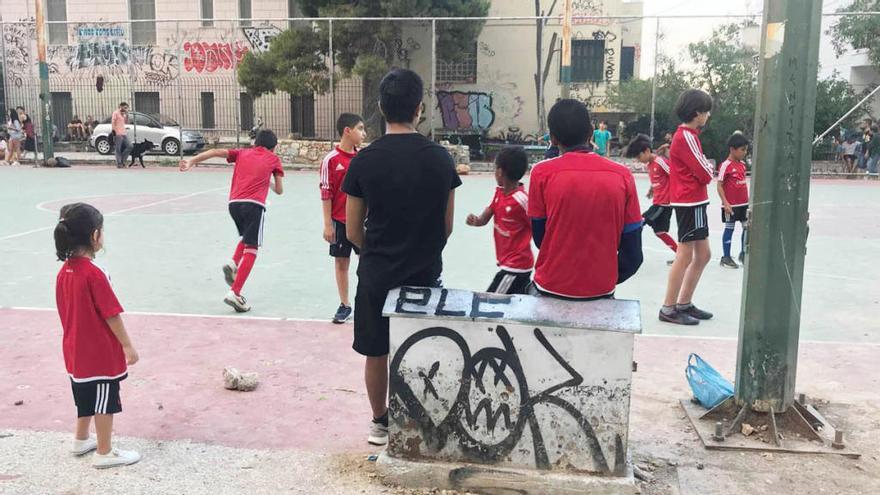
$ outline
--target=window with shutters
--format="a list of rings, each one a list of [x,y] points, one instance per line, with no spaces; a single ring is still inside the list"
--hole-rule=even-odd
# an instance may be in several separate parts
[[[46,21],[50,21],[47,28],[48,34],[48,44],[53,45],[68,45],[68,24],[56,24],[50,22],[57,21],[67,21],[66,0],[46,0],[45,6],[46,16]]]
[[[200,0],[201,10],[201,17],[202,21],[201,25],[204,27],[214,27],[213,17],[214,18],[213,4],[213,0]]]
[[[621,52],[620,75],[621,82],[631,80],[634,76],[635,54],[635,47],[622,47]]]
[[[215,123],[214,92],[202,92],[200,100],[201,104],[202,128],[205,129],[211,129],[215,128]]]
[[[572,82],[594,82],[603,80],[603,70],[605,54],[605,40],[572,40],[572,48],[571,58]]]
[[[240,26],[244,27],[248,27],[252,25],[251,18],[252,20],[252,0],[238,0],[239,10]]]
[[[131,25],[131,33],[132,43],[139,46],[156,44],[156,25],[155,21],[156,17],[155,0],[129,0],[130,11]]]

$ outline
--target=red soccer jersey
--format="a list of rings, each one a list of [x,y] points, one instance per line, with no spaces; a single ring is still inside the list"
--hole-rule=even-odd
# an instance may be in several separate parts
[[[693,206],[707,204],[709,200],[706,186],[712,181],[714,175],[712,166],[703,154],[699,137],[699,131],[681,125],[675,133],[670,148],[670,158],[669,162],[670,172],[669,198],[671,206]]]
[[[493,211],[494,221],[494,236],[497,264],[503,270],[523,273],[532,271],[534,259],[531,249],[531,224],[528,214],[528,195],[521,184],[517,189],[506,195],[502,187],[498,187],[490,207]]]
[[[617,250],[623,232],[641,226],[642,220],[634,178],[628,168],[592,153],[574,151],[536,165],[531,174],[528,211],[531,218],[546,218],[545,232],[535,268],[534,280],[539,289],[549,293],[572,298],[593,298],[614,293],[618,278]]]
[[[265,203],[268,193],[271,176],[283,177],[284,173],[280,159],[274,153],[261,146],[250,148],[228,150],[227,163],[235,163],[230,193],[229,202],[252,202],[265,207]]]
[[[655,159],[651,161],[647,167],[652,188],[653,194],[652,196],[654,205],[659,205],[664,206],[669,205],[669,174],[670,170],[666,161],[661,156],[655,156]]]
[[[127,373],[126,360],[121,345],[105,320],[120,314],[123,310],[112,289],[107,274],[87,257],[74,257],[67,260],[59,271],[56,281],[56,303],[63,330],[63,354],[68,375],[76,382],[124,378]]]
[[[748,181],[746,177],[746,167],[744,163],[728,159],[722,163],[718,176],[718,180],[722,182],[722,187],[726,198],[732,207],[748,205],[749,200]]]
[[[346,221],[346,203],[347,195],[340,189],[350,164],[352,158],[356,156],[357,150],[353,153],[348,153],[338,146],[327,155],[322,162],[320,170],[320,179],[321,199],[325,201],[330,199],[332,208],[331,215],[333,219],[343,223]]]

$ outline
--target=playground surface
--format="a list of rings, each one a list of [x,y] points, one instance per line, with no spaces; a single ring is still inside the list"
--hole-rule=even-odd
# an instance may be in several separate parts
[[[220,268],[235,246],[235,232],[225,207],[230,170],[206,169],[183,174],[170,169],[118,170],[111,168],[36,169],[0,167],[0,204],[4,212],[0,230],[0,333],[0,372],[5,377],[0,408],[0,493],[93,493],[98,490],[136,493],[412,493],[382,486],[366,456],[376,452],[365,443],[367,401],[363,391],[361,359],[350,350],[351,326],[327,324],[338,303],[326,244],[322,241],[317,172],[288,174],[283,197],[271,195],[263,248],[245,291],[255,310],[244,316],[235,315],[221,300],[226,289]],[[656,322],[671,253],[648,231],[644,232],[645,262],[638,275],[620,287],[617,297],[641,300],[644,334],[635,340],[639,370],[634,376],[630,450],[636,462],[650,467],[656,482],[642,485],[642,493],[768,493],[799,488],[815,493],[880,493],[880,380],[875,365],[880,356],[880,295],[876,281],[880,276],[880,222],[877,215],[878,182],[814,180],[811,193],[811,228],[805,272],[798,389],[818,401],[821,412],[842,429],[863,458],[705,452],[677,403],[689,394],[683,372],[688,352],[698,352],[730,378],[734,372],[743,270],[722,269],[714,260],[705,273],[695,301],[717,314],[714,320],[686,330]],[[145,459],[135,466],[95,474],[86,461],[65,455],[74,412],[60,352],[60,327],[54,308],[54,278],[58,269],[51,237],[60,205],[78,200],[91,202],[105,213],[105,250],[96,261],[108,270],[126,312],[126,323],[142,358],[123,385],[123,412],[115,424],[121,446],[141,449]],[[445,253],[444,285],[455,288],[485,289],[495,271],[491,228],[474,229],[463,224],[467,213],[481,211],[492,197],[494,183],[489,176],[470,176],[457,193],[455,230]],[[223,390],[221,372],[228,365],[260,373],[261,386],[250,394]],[[710,222],[715,260],[720,249],[720,220],[713,192]],[[647,187],[646,176],[636,178],[642,195]]]

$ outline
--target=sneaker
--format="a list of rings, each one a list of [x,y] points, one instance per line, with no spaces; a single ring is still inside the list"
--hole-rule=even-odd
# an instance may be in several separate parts
[[[84,440],[75,439],[72,445],[70,452],[75,456],[81,456],[86,454],[97,449],[97,441],[91,437]]]
[[[741,252],[738,257],[740,264],[744,264],[745,256],[745,252]]]
[[[251,308],[244,297],[236,294],[230,290],[225,297],[224,300],[225,303],[235,309],[236,312],[242,313],[247,312],[251,310]]]
[[[135,451],[128,451],[114,448],[107,454],[94,454],[93,467],[100,469],[104,469],[114,467],[134,464],[141,459],[141,455]]]
[[[702,310],[691,304],[685,306],[681,305],[677,305],[676,310],[681,313],[684,313],[698,320],[708,320],[712,318],[713,314],[709,312]]]
[[[368,443],[372,445],[381,446],[388,444],[388,426],[374,420],[370,423],[370,432],[368,438]]]
[[[4,160],[0,160],[0,166],[8,166],[10,165],[9,162],[8,162]]]
[[[726,256],[722,257],[720,261],[720,265],[727,268],[738,269],[739,267],[732,257]]]
[[[659,316],[660,321],[681,325],[685,325],[690,326],[699,324],[699,320],[684,312],[676,310],[669,314],[664,313],[661,309]]]
[[[346,322],[351,317],[352,313],[352,308],[341,303],[336,312],[332,322],[336,324],[341,324]]]
[[[20,167],[20,163],[18,161],[14,161],[13,163],[12,161],[12,166],[18,167],[19,165]]]
[[[237,272],[237,266],[233,262],[229,262],[222,267],[226,283],[231,287],[234,283]]]

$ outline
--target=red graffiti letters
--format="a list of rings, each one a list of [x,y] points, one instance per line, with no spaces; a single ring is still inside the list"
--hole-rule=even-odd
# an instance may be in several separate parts
[[[239,41],[233,43],[223,42],[224,43],[190,42],[184,43],[183,48],[186,55],[184,61],[184,67],[187,72],[194,71],[198,73],[206,72],[211,73],[221,69],[229,70],[239,63],[248,51],[248,47]]]

